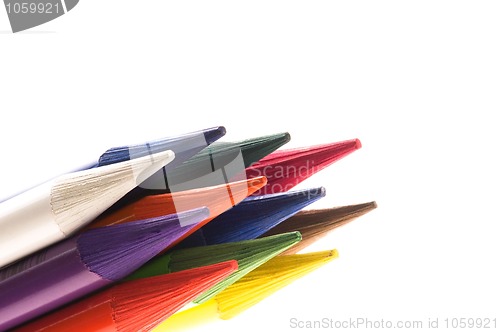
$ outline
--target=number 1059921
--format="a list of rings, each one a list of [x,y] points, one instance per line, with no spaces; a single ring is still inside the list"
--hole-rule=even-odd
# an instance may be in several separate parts
[[[36,14],[57,14],[62,13],[63,9],[61,7],[59,3],[36,3],[24,2],[22,3],[18,2],[13,3],[7,3],[6,6],[8,14]]]

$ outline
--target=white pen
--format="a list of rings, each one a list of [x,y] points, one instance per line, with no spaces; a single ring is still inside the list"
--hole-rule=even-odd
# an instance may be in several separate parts
[[[63,175],[0,203],[0,268],[63,239],[69,236],[82,227],[89,223],[135,187],[174,159],[175,155],[171,150],[162,152],[131,160]]]

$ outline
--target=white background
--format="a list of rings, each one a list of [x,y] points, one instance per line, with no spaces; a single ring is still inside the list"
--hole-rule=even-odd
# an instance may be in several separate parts
[[[327,196],[312,207],[327,207],[376,200],[379,208],[333,234],[310,250],[339,249],[340,258],[264,301],[231,321],[218,321],[212,326],[224,331],[291,330],[289,319],[312,320],[322,319],[421,320],[461,317],[496,318],[500,327],[499,216],[498,113],[500,109],[500,5],[493,1],[258,1],[159,1],[82,0],[69,14],[24,33],[12,34],[4,8],[0,8],[0,145],[2,152],[0,197],[98,157],[107,148],[224,124],[228,130],[225,140],[233,140],[289,130],[293,140],[286,147],[303,146],[359,137],[363,148],[306,181],[300,187],[326,186]]]

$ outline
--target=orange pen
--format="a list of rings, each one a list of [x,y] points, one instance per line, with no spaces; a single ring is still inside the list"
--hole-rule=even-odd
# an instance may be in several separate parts
[[[95,228],[127,222],[151,218],[180,212],[203,206],[207,207],[210,212],[210,216],[169,246],[171,248],[219,215],[237,204],[267,184],[267,178],[262,176],[251,179],[232,182],[214,186],[171,193],[147,196],[135,202],[129,204],[115,211],[103,214],[90,224],[85,229]]]

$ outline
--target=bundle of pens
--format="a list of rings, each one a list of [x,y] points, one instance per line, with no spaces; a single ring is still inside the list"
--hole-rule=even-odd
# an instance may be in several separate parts
[[[209,129],[138,145],[113,148],[105,152],[95,164],[73,173],[66,174],[0,203],[0,331],[72,331],[76,325],[79,331],[169,331],[186,328],[214,314],[223,319],[230,319],[290,283],[337,257],[336,249],[318,252],[299,253],[310,244],[337,228],[376,208],[375,202],[313,210],[306,207],[325,196],[324,187],[298,190],[292,188],[305,179],[361,147],[358,139],[301,148],[281,149],[290,139],[288,132],[234,142],[218,142],[226,133],[224,126]]]

